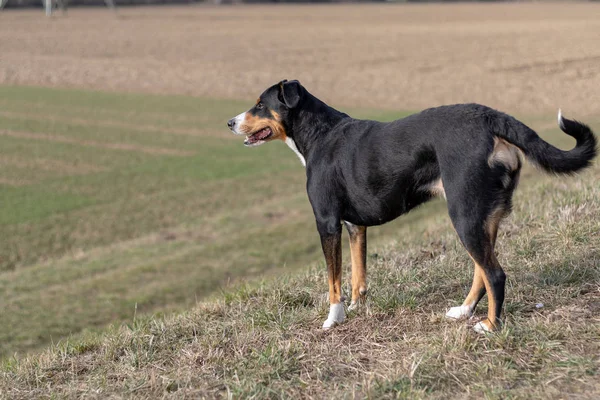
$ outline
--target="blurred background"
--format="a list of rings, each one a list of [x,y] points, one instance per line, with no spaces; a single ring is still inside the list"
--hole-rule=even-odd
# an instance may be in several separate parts
[[[600,4],[588,2],[405,4],[375,2],[355,4],[217,4],[157,1],[118,1],[114,10],[97,1],[69,1],[68,13],[57,10],[48,19],[39,1],[9,0],[0,14],[0,357],[22,355],[73,334],[104,329],[108,324],[131,320],[135,314],[176,312],[217,294],[230,285],[323,266],[318,237],[305,191],[305,173],[296,156],[281,142],[249,150],[227,130],[226,120],[248,109],[265,88],[283,79],[299,79],[312,94],[358,118],[393,120],[428,107],[457,102],[478,102],[514,114],[550,140],[567,148],[574,144],[556,129],[556,109],[594,125],[600,123]],[[423,220],[445,217],[445,203],[435,202],[388,225],[370,231],[371,246],[396,241],[400,232],[423,232]],[[125,7],[134,3],[157,3],[161,6]]]

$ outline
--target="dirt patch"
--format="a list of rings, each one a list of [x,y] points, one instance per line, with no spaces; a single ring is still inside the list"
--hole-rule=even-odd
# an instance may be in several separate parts
[[[72,9],[66,17],[45,18],[41,9],[7,11],[2,15],[0,51],[0,83],[92,88],[105,90],[187,94],[211,97],[254,99],[266,87],[284,78],[297,78],[319,97],[336,105],[397,109],[419,109],[446,103],[477,102],[511,112],[547,114],[561,107],[570,115],[592,114],[600,102],[600,47],[596,44],[600,30],[600,5],[580,3],[544,4],[363,5],[209,6],[151,7],[122,8],[117,16],[104,9]]]

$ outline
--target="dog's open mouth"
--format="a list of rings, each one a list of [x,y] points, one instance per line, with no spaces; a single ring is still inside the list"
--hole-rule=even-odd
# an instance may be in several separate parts
[[[257,146],[263,144],[267,138],[269,138],[272,134],[272,130],[268,127],[266,127],[251,135],[246,136],[246,138],[244,144],[246,146]]]

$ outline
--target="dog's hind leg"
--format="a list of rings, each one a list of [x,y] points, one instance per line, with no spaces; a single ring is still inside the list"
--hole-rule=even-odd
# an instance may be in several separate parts
[[[505,141],[494,138],[491,143],[487,159],[475,168],[456,164],[453,171],[469,171],[468,176],[460,173],[447,175],[444,180],[448,203],[449,214],[459,237],[475,264],[473,283],[469,293],[461,306],[451,308],[446,315],[451,318],[459,318],[471,316],[477,304],[484,294],[488,293],[488,318],[476,324],[475,330],[479,332],[492,331],[499,327],[504,296],[506,276],[496,257],[495,248],[499,224],[503,217],[510,212],[512,195],[518,183],[521,164],[517,149]]]
[[[367,292],[366,275],[366,255],[367,237],[366,233],[367,229],[365,226],[357,226],[345,221],[344,222],[349,235],[350,249],[351,253],[352,273],[351,279],[352,283],[352,300],[348,310],[352,310],[356,308],[359,302],[365,298]]]
[[[474,275],[472,285],[468,295],[461,306],[451,307],[449,311],[446,313],[446,317],[454,319],[459,319],[471,317],[477,305],[486,292],[485,279],[485,273],[481,266],[473,258],[474,264]],[[495,246],[499,224],[503,216],[508,213],[504,206],[500,206],[486,218],[484,225],[488,238],[490,239],[493,253]]]
[[[487,293],[488,297],[488,318],[476,324],[475,329],[479,332],[496,330],[500,325],[501,312],[504,299],[506,276],[496,257],[495,248],[499,224],[502,218],[510,212],[512,194],[518,181],[519,164],[514,170],[503,165],[491,165],[489,169],[481,168],[478,173],[472,173],[468,180],[446,185],[449,214],[458,236],[475,264],[473,283],[469,293],[461,306],[451,308],[446,315],[451,318],[461,318],[470,316],[481,298]]]
[[[474,329],[479,332],[487,332],[496,330],[499,326],[501,314],[505,293],[505,282],[506,276],[496,257],[495,250],[495,246],[499,225],[502,218],[511,211],[505,208],[507,205],[500,205],[487,216],[484,226],[486,233],[486,237],[490,240],[489,253],[486,252],[484,260],[483,279],[488,296],[488,318],[476,324]],[[512,194],[512,189],[509,194]]]
[[[451,307],[446,314],[446,317],[453,319],[462,319],[471,317],[476,306],[479,302],[486,292],[485,285],[483,277],[484,273],[480,265],[474,262],[474,275],[471,289],[461,306]]]
[[[505,282],[506,276],[495,255],[493,242],[497,232],[498,226],[502,213],[493,213],[483,218],[462,218],[466,214],[459,212],[451,212],[452,221],[462,242],[475,264],[473,284],[470,292],[459,311],[466,315],[471,315],[478,302],[487,291],[488,297],[488,318],[480,322],[475,326],[475,330],[482,332],[495,330],[499,327],[502,307],[504,300]]]

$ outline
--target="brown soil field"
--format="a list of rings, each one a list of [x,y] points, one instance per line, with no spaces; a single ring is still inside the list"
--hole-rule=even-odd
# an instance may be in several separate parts
[[[0,14],[0,83],[87,88],[105,90],[181,94],[209,97],[253,99],[267,86],[283,78],[298,79],[311,91],[328,102],[344,106],[415,110],[445,103],[478,102],[511,112],[545,114],[562,107],[568,114],[580,117],[597,112],[600,101],[600,3],[528,4],[349,5],[293,5],[148,7],[122,8],[115,14],[103,8],[69,10],[68,15],[46,18],[41,9],[6,11]]]

